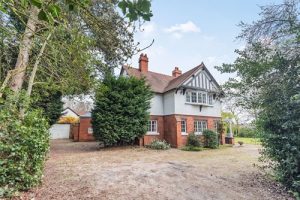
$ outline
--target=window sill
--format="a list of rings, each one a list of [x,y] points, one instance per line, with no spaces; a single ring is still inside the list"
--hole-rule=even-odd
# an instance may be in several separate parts
[[[200,105],[208,107],[213,107],[213,105],[200,103],[184,102],[186,103],[184,104],[196,105]]]
[[[198,136],[202,135],[202,132],[195,132],[195,135],[200,135]]]
[[[156,132],[147,132],[146,135],[160,135],[160,133]]]
[[[185,132],[182,132],[181,135],[186,136],[189,134]]]

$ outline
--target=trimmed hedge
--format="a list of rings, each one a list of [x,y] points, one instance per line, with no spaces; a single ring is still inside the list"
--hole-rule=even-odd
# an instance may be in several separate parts
[[[20,118],[19,107],[12,103],[8,104],[2,105],[0,111],[0,186],[0,196],[12,196],[17,190],[26,190],[36,185],[40,182],[47,153],[49,149],[49,131],[48,133],[49,126],[47,120],[43,118],[42,112],[39,110],[27,111],[23,119]]]
[[[142,137],[146,133],[149,117],[150,101],[152,97],[152,93],[150,88],[146,83],[144,79],[139,79],[132,77],[121,77],[117,78],[108,75],[103,81],[101,85],[96,89],[95,105],[92,111],[92,124],[94,132],[93,133],[96,139],[103,142],[105,146],[124,145],[133,144],[137,139]]]
[[[204,147],[215,149],[219,147],[219,144],[218,133],[214,132],[215,131],[209,130],[208,129],[203,131],[204,141]]]

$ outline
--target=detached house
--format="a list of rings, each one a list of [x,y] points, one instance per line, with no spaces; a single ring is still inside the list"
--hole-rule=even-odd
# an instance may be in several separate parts
[[[153,92],[155,93],[151,103],[150,116],[150,120],[148,126],[148,130],[145,136],[141,139],[140,143],[144,145],[148,144],[156,138],[163,139],[170,143],[174,147],[179,147],[185,145],[188,134],[194,132],[200,136],[205,129],[216,130],[217,124],[221,117],[221,103],[220,98],[221,94],[219,85],[203,63],[184,73],[177,67],[172,71],[172,75],[166,75],[150,71],[148,65],[149,61],[146,54],[141,54],[139,60],[139,67],[135,68],[127,66],[123,66],[120,73],[121,76],[133,76],[138,78],[145,77]]]

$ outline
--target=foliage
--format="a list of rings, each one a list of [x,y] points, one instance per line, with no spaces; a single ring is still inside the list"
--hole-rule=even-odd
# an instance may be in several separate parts
[[[52,90],[48,89],[49,90],[43,89],[43,90],[39,87],[37,87],[33,95],[35,98],[35,102],[34,100],[32,104],[31,102],[31,107],[37,109],[42,109],[43,113],[43,115],[47,120],[48,118],[49,125],[51,125],[55,124],[61,115],[61,113],[63,110],[62,93],[59,91]]]
[[[300,122],[300,102],[299,98],[300,94],[300,64],[299,60],[300,56],[300,22],[299,11],[300,1],[285,0],[283,4],[265,6],[261,8],[260,19],[250,24],[241,23],[242,31],[239,38],[246,40],[246,48],[242,50],[236,50],[238,57],[233,64],[224,64],[219,70],[226,73],[236,73],[238,76],[225,84],[234,94],[240,98],[240,104],[245,108],[251,108],[255,110],[254,114],[257,127],[261,135],[261,139],[263,147],[262,155],[264,159],[274,171],[277,176],[278,180],[285,184],[289,189],[299,193],[300,189],[300,136],[299,132]]]
[[[169,144],[164,140],[160,140],[157,139],[153,140],[149,145],[145,146],[152,149],[162,150],[166,150],[170,148],[171,147],[170,144]]]
[[[198,136],[194,133],[190,133],[187,137],[187,144],[186,144],[187,146],[200,147],[202,146],[201,143],[199,136]]]
[[[141,138],[146,133],[149,117],[150,101],[152,97],[152,93],[149,86],[146,84],[144,79],[139,79],[132,77],[119,77],[107,76],[100,85],[96,92],[95,99],[95,106],[92,112],[92,122],[95,138],[100,141],[103,141],[105,145],[117,145],[132,144],[137,138]]]
[[[186,151],[201,151],[204,149],[202,147],[198,146],[193,146],[187,145],[189,146],[185,146],[181,148],[181,150]]]
[[[0,120],[1,124],[0,129],[0,196],[8,196],[13,195],[15,191],[28,189],[36,185],[40,182],[44,164],[49,147],[49,134],[48,130],[49,126],[46,119],[44,119],[40,110],[33,109],[26,112],[23,119],[20,118],[19,111],[20,104],[15,102],[20,98],[13,96],[15,97],[10,97],[6,100],[5,105],[1,105],[0,114]]]
[[[208,129],[203,131],[204,141],[204,147],[215,149],[219,147],[219,142],[218,133],[214,132],[215,131],[209,130]]]
[[[68,116],[62,116],[61,118],[60,116],[58,123],[61,124],[70,124],[77,123],[79,122],[79,118],[78,117]]]
[[[259,137],[259,133],[258,132],[255,128],[247,127],[241,127],[240,130],[239,134],[236,136],[250,138],[255,138]]]

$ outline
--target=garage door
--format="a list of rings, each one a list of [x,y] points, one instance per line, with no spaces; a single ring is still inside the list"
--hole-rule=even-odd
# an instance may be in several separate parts
[[[67,139],[69,138],[70,128],[70,124],[56,124],[52,125],[50,129],[51,139]]]

